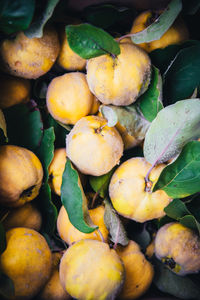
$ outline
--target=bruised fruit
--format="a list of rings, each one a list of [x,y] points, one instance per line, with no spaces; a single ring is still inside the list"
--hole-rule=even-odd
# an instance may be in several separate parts
[[[22,206],[15,208],[11,209],[8,214],[4,221],[2,223],[5,229],[6,230],[17,227],[24,227],[32,229],[39,231],[41,227],[42,223],[42,217],[41,213],[37,208],[32,202],[28,202]]]
[[[121,157],[123,153],[123,142],[121,137],[117,130],[113,127],[106,126],[107,121],[103,118],[96,116],[88,116],[83,118],[78,121],[70,132],[67,137],[66,144],[66,149],[68,156],[80,172],[84,174],[88,174],[98,176],[108,173],[114,166],[118,164]]]
[[[116,250],[118,255],[122,260],[124,264],[126,275],[124,284],[122,290],[120,294],[120,299],[136,299],[142,295],[147,291],[151,284],[153,279],[154,273],[153,265],[148,261],[145,257],[141,251],[139,245],[133,241],[129,241],[128,245],[124,247],[119,245]]]
[[[32,299],[40,290],[47,281],[49,277],[51,272],[52,262],[52,255],[49,247],[46,241],[42,235],[32,229],[24,228],[23,227],[11,229],[6,233],[6,239],[7,245],[5,250],[0,257],[1,271],[6,275],[13,281],[14,285],[15,295],[11,300],[23,300]]]
[[[17,146],[9,145],[5,145],[0,147],[0,204],[4,206],[12,207],[16,207],[21,206],[35,198],[39,193],[40,188],[42,183],[43,175],[43,169],[40,161],[36,155],[31,151],[25,148]]]
[[[158,259],[162,260],[163,263],[170,268],[170,270],[179,275],[184,275],[192,273],[197,273],[200,269],[200,240],[199,236],[190,229],[177,222],[173,222],[165,225],[161,227],[158,231],[156,235],[155,242],[155,253]]]
[[[159,218],[165,215],[164,208],[169,204],[172,199],[162,190],[159,190],[153,193],[152,190],[157,181],[162,170],[164,169],[165,165],[163,164],[158,165],[152,169],[149,177],[149,181],[151,188],[148,187],[145,180],[145,176],[151,167],[151,164],[146,161],[145,158],[139,157],[135,157],[126,161],[120,165],[114,173],[111,179],[109,187],[109,193],[113,206],[118,213],[127,218],[129,218],[138,222],[143,222],[157,218]]]
[[[43,36],[40,38],[29,38],[22,32],[18,33],[15,39],[5,39],[2,43],[0,49],[0,54],[2,62],[2,66],[3,70],[12,75],[24,78],[35,79],[43,75],[49,71],[55,62],[59,52],[60,48],[57,32],[51,27],[44,28]]]
[[[141,95],[147,88],[150,80],[151,68],[151,64],[149,56],[139,47],[130,43],[121,43],[120,48],[121,53],[118,56],[114,57],[108,54],[89,59],[87,63],[87,79],[90,90],[103,104],[109,104],[125,106],[135,102],[139,95]]]
[[[163,48],[173,44],[178,44],[187,40],[189,37],[188,29],[182,19],[178,18],[168,30],[164,33],[160,39],[145,43],[138,44],[139,46],[145,50],[145,51],[150,52],[156,49]],[[146,12],[142,12],[139,16],[137,16],[133,23],[130,33],[136,33],[142,31],[152,23],[154,22],[154,21],[158,16],[159,15],[156,16],[153,12],[149,11],[144,11]]]
[[[31,85],[29,80],[12,76],[6,75],[0,75],[0,89],[1,93],[0,100],[0,108],[4,109],[12,106],[15,105],[28,102],[30,98]]]
[[[81,71],[85,69],[86,64],[86,60],[81,57],[72,50],[69,45],[68,42],[66,33],[63,31],[61,34],[61,47],[57,61],[60,66],[66,70],[71,71]]]
[[[92,108],[94,100],[94,95],[90,91],[87,83],[85,74],[78,72],[71,72],[57,77],[53,79],[48,87],[47,94],[46,104],[49,111],[53,118],[60,122],[64,124],[74,124],[81,118],[89,114]]]
[[[125,273],[123,264],[119,257],[114,249],[110,249],[108,244],[99,241],[87,239],[79,241],[70,246],[61,259],[60,268],[60,278],[63,288],[74,298],[82,300],[97,299],[115,299],[123,284]]]
[[[81,232],[72,225],[69,219],[66,211],[64,207],[65,206],[62,206],[59,212],[59,214],[57,220],[57,229],[60,236],[68,245],[70,245],[74,242],[78,241],[82,239],[90,239],[97,240],[101,241],[102,237],[106,243],[108,240],[108,231],[105,225],[104,220],[104,207],[102,206],[92,209],[89,210],[89,214],[93,224],[99,227],[98,229],[91,233],[83,233]]]

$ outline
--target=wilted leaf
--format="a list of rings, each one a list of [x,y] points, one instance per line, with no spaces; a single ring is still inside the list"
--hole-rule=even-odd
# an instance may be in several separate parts
[[[6,122],[4,116],[4,115],[1,109],[0,110],[0,129],[2,129],[5,137],[7,138],[7,133]]]
[[[137,44],[148,42],[152,42],[151,41],[160,39],[165,32],[166,32],[176,19],[182,8],[182,1],[180,0],[172,0],[169,4],[168,6],[158,18],[150,25],[145,29],[144,30],[134,34],[131,37],[132,41]]]
[[[28,27],[31,22],[34,13],[35,7],[35,0],[19,0],[15,1],[11,0],[1,0],[0,7],[0,31],[2,31],[7,34],[9,34],[14,33],[18,31],[22,31],[28,28]]]
[[[93,225],[91,220],[90,220],[87,208],[86,198],[84,197],[84,193],[81,187],[80,181],[78,176],[78,172],[73,168],[69,159],[67,159],[64,172],[62,177],[61,194],[61,200],[68,214],[69,219],[73,226],[77,228],[80,231],[86,233],[90,233],[97,229],[97,227]]]
[[[151,81],[149,86],[147,90],[138,100],[138,105],[140,109],[146,120],[150,122],[152,122],[157,115],[159,111],[163,108],[162,99],[162,79],[158,69],[155,67],[153,67],[153,71]]]
[[[106,32],[100,28],[93,26],[89,24],[82,24],[78,25],[69,25],[65,28],[69,45],[72,50],[80,56],[85,59],[87,59],[99,56],[105,54],[117,55],[121,53],[120,52],[119,44],[115,41],[113,37]]]
[[[43,35],[43,29],[48,20],[50,19],[53,13],[55,8],[59,1],[60,0],[49,0],[45,2],[45,6],[42,12],[38,15],[36,20],[31,24],[29,28],[25,31],[25,35],[29,38],[41,38]]]
[[[107,126],[112,127],[116,125],[118,121],[118,119],[117,115],[114,110],[110,107],[105,105],[101,105],[99,110],[100,112],[107,121]]]
[[[200,141],[192,141],[187,144],[184,147],[178,158],[171,164],[165,167],[161,173],[159,178],[154,188],[154,191],[161,189],[165,191],[170,197],[175,198],[183,198],[196,193],[200,191]]]
[[[129,242],[129,238],[128,240],[127,235],[123,225],[119,217],[114,209],[107,199],[105,199],[104,202],[105,202],[105,206],[104,221],[107,228],[110,234],[111,238],[110,238],[113,243],[120,244],[124,246],[126,246]]]
[[[200,136],[200,99],[187,99],[168,106],[161,110],[151,124],[146,134],[144,144],[144,155],[147,161],[153,164],[158,164],[166,161],[175,156],[179,154],[185,144],[190,141],[196,139]]]
[[[13,145],[24,147],[34,152],[40,144],[43,134],[43,125],[40,112],[36,105],[34,101],[29,103],[35,105],[34,110],[27,105],[18,105],[4,110],[4,115],[6,120],[8,137],[9,137],[9,143]]]
[[[108,188],[109,183],[112,175],[115,169],[114,167],[113,169],[106,174],[99,176],[90,176],[89,179],[90,184],[93,190],[97,193],[103,198],[106,196]]]
[[[184,49],[179,52],[172,62],[167,70],[164,75],[164,94],[166,99],[170,99],[171,103],[181,100],[189,98],[192,94],[194,90],[200,83],[200,45],[196,45]],[[189,80],[188,78],[189,75]]]
[[[195,299],[199,299],[200,297],[200,290],[199,288],[189,277],[185,276],[179,276],[174,273],[170,270],[163,264],[156,259],[153,260],[153,261],[155,269],[155,276],[153,281],[157,288],[161,291],[182,299],[186,299],[190,300]]]
[[[6,299],[10,300],[11,299],[14,297],[14,284],[12,280],[6,275],[2,273],[0,273],[0,295]]]

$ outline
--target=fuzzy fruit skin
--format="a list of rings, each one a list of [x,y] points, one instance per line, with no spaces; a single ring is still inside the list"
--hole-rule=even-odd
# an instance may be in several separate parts
[[[14,284],[15,291],[15,295],[11,300],[23,300],[32,299],[39,291],[42,287],[47,281],[49,277],[51,272],[52,262],[52,257],[50,249],[46,241],[43,236],[34,230],[20,227],[9,230],[6,234],[7,246],[5,250],[2,254],[0,258],[0,264],[2,272],[12,279]]]
[[[120,106],[128,105],[136,101],[137,97],[144,92],[148,85],[151,72],[151,64],[150,59],[146,53],[139,47],[133,44],[127,43],[121,43],[120,46],[121,53],[118,56],[114,58],[109,55],[104,55],[87,60],[87,79],[89,87],[92,93],[104,104],[122,105]]]
[[[70,47],[68,43],[67,36],[64,30],[63,31],[61,34],[61,47],[57,60],[58,64],[63,68],[68,71],[83,71],[85,68],[86,64],[86,60],[81,57],[73,51]]]
[[[0,75],[0,89],[1,93],[0,102],[0,108],[3,109],[19,104],[28,102],[30,98],[31,85],[29,80],[8,75]]]
[[[97,229],[93,232],[88,234],[84,233],[81,232],[72,225],[69,219],[66,211],[64,207],[65,206],[62,206],[59,212],[57,220],[57,229],[60,237],[69,245],[73,243],[82,239],[90,239],[97,240],[101,241],[101,237]],[[99,207],[92,209],[89,210],[89,214],[92,221],[94,225],[98,226],[101,233],[106,243],[108,240],[108,234],[109,234],[104,222],[104,208],[103,206],[99,206]]]
[[[158,259],[162,260],[162,262],[166,264],[170,269],[172,271],[178,275],[183,276],[187,274],[199,272],[200,268],[200,240],[199,236],[190,229],[177,222],[173,222],[165,225],[161,227],[158,231],[156,235],[155,242],[155,253]],[[174,262],[173,266],[166,262],[168,262],[172,258]]]
[[[20,227],[24,227],[32,229],[39,231],[41,227],[42,223],[42,217],[41,212],[37,209],[38,208],[31,203],[33,202],[29,202],[24,204],[24,205],[17,208],[12,208],[14,209],[10,210],[8,215],[2,223],[6,231],[12,228]]]
[[[43,75],[49,71],[55,62],[59,52],[60,46],[57,33],[53,28],[50,27],[45,29],[42,38],[33,38],[31,39],[25,36],[24,32],[19,32],[14,40],[5,39],[2,43],[0,49],[1,60],[2,60],[4,70],[10,74],[19,77],[31,79],[35,79]]]
[[[53,253],[52,256],[53,260],[52,271],[51,275],[44,287],[38,295],[40,300],[66,300],[71,299],[70,295],[64,290],[61,284],[59,276],[59,268],[60,258],[63,256],[58,253]]]
[[[164,48],[170,45],[174,44],[178,44],[185,41],[189,38],[189,33],[187,28],[185,24],[182,19],[178,18],[159,40],[155,40],[151,42],[138,44],[140,47],[144,49],[148,53],[156,49]],[[143,12],[134,20],[130,33],[135,33],[139,32],[143,30],[150,25],[149,21],[150,21],[153,15],[151,11],[147,11]]]
[[[70,72],[58,77],[54,78],[48,86],[46,102],[49,111],[53,118],[60,122],[64,124],[70,124],[74,125],[79,119],[89,114],[92,108],[94,99],[94,95],[90,91],[87,83],[85,74],[78,72]]]
[[[31,151],[25,148],[17,146],[9,145],[5,145],[0,147],[0,202],[3,206],[14,207],[19,207],[35,198],[39,193],[40,188],[42,183],[43,175],[43,169],[40,161],[36,155]],[[28,190],[27,193],[24,191]]]
[[[142,223],[148,220],[151,220],[155,218],[159,218],[165,215],[164,208],[169,204],[172,199],[163,191],[159,190],[155,192],[149,192],[145,191],[145,177],[147,173],[151,166],[143,157],[135,157],[128,160],[121,164],[114,173],[111,179],[109,187],[109,193],[113,206],[119,214],[125,217]],[[152,169],[149,178],[153,185],[152,189],[157,181],[161,172],[165,166],[164,164],[161,164]]]
[[[66,149],[64,148],[56,148],[54,152],[54,156],[51,163],[49,167],[49,177],[50,175],[49,184],[50,186],[52,191],[56,194],[60,196],[61,194],[62,176],[65,168],[66,160],[67,162]],[[86,184],[86,179],[85,175],[84,175],[79,172],[79,176],[81,181],[81,183],[84,187]]]
[[[111,170],[114,166],[118,164],[121,157],[123,153],[123,149],[124,145],[121,137],[117,130],[113,127],[106,126],[107,121],[103,118],[96,116],[88,116],[79,120],[67,136],[66,143],[66,149],[68,156],[70,159],[81,173],[90,175],[99,176],[105,174]]]
[[[108,299],[115,299],[115,297],[119,292],[124,280],[125,273],[123,264],[115,250],[109,248],[109,245],[95,240],[81,240],[70,246],[61,259],[60,270],[60,276],[61,284],[72,297],[82,300],[88,300],[97,299],[101,300]]]
[[[125,300],[132,299],[136,299],[143,295],[147,291],[151,284],[154,276],[154,271],[153,267],[149,261],[148,261],[140,250],[140,248],[138,244],[131,240],[128,245],[124,247],[119,245],[116,249],[117,253],[124,263],[126,275],[125,280],[122,291],[119,296],[120,298]]]

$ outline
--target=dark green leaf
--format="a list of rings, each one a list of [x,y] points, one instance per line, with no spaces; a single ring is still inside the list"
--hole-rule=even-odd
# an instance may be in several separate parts
[[[38,108],[36,107],[31,111],[27,105],[18,105],[7,109],[3,111],[5,116],[7,126],[7,130],[9,139],[9,143],[15,145],[19,146],[24,147],[34,152],[40,144],[42,138],[43,132],[43,125],[40,112]]]
[[[42,224],[42,228],[41,230],[42,234],[46,233],[50,235],[50,236],[54,233],[57,217],[57,210],[55,206],[52,201],[51,190],[49,185],[46,181],[41,187],[39,197],[37,198],[37,202],[39,207],[42,214],[43,223]]]
[[[200,191],[200,141],[192,141],[187,144],[184,147],[178,158],[171,164],[164,168],[154,188],[154,191],[161,189],[165,191],[170,197],[175,198],[184,198],[195,193]]]
[[[146,119],[150,122],[152,122],[157,115],[158,112],[163,108],[162,99],[162,79],[160,75],[159,70],[155,67],[153,67],[153,71],[151,81],[149,86],[147,90],[138,100],[138,104],[141,111],[145,118]]]
[[[11,0],[1,0],[0,7],[0,30],[7,34],[16,33],[14,32],[26,30],[30,24],[33,17],[34,12],[35,8],[35,0],[19,0],[15,1]]]
[[[0,224],[0,254],[3,253],[6,248],[6,240],[5,231],[3,226],[1,222]]]
[[[90,184],[93,189],[96,193],[100,193],[99,194],[103,199],[106,196],[108,188],[109,183],[112,175],[115,169],[114,167],[113,169],[106,174],[99,176],[90,176],[89,179]]]
[[[106,199],[103,201],[105,202],[105,206],[104,221],[107,228],[110,234],[111,238],[110,238],[113,243],[120,244],[124,246],[128,245],[129,241],[126,232],[122,223],[119,217],[116,212],[113,208],[109,201]]]
[[[134,240],[134,241],[140,245],[141,249],[145,250],[148,245],[149,245],[151,241],[151,237],[150,234],[146,228],[146,226],[144,226],[142,231],[138,231],[137,233],[137,231],[133,234]]]
[[[48,20],[50,19],[53,13],[55,8],[59,1],[60,0],[49,0],[47,1],[46,1],[44,9],[37,17],[37,18],[25,32],[25,35],[29,38],[41,38],[43,35],[43,29]]]
[[[0,295],[6,299],[11,300],[9,299],[14,299],[14,284],[12,280],[6,275],[2,273],[0,275]]]
[[[168,6],[158,18],[150,25],[145,29],[144,30],[134,34],[131,37],[132,41],[137,44],[148,42],[152,42],[151,41],[160,39],[164,33],[168,30],[175,20],[180,12],[182,8],[182,4],[181,0],[172,0],[169,4]]]
[[[200,290],[199,288],[189,277],[185,276],[179,276],[174,273],[170,270],[163,264],[156,259],[153,260],[155,271],[154,283],[159,290],[161,291],[182,299],[190,299],[188,300],[196,299],[200,299]]]
[[[99,56],[105,54],[115,55],[119,55],[120,51],[119,44],[115,41],[113,37],[103,30],[97,27],[93,26],[89,24],[81,24],[79,25],[70,25],[66,26],[66,32],[68,41],[70,48],[80,56],[85,59],[87,59]]]
[[[197,230],[200,236],[200,224],[193,215],[185,215],[187,216],[182,217],[179,221],[181,224],[191,229],[196,230]]]
[[[152,122],[147,132],[145,137],[144,148],[144,155],[147,161],[153,164],[158,164],[166,161],[175,156],[179,154],[185,144],[190,141],[197,139],[200,135],[200,99],[187,99],[175,103],[166,107],[159,112],[157,116]]]
[[[0,128],[3,132],[4,135],[7,139],[7,133],[6,122],[4,116],[4,115],[1,109],[0,110]]]
[[[194,90],[200,83],[200,45],[195,45],[197,46],[192,46],[184,49],[179,52],[167,70],[164,75],[164,95],[166,99],[170,99],[171,103],[181,100],[189,98],[192,94]]]
[[[68,214],[69,219],[72,224],[80,231],[86,233],[90,233],[97,229],[97,227],[93,225],[91,220],[90,220],[87,208],[86,198],[84,197],[84,193],[81,186],[77,171],[73,168],[69,159],[67,159],[64,172],[62,177],[61,196],[61,200]]]
[[[48,169],[51,162],[53,158],[54,154],[54,146],[55,136],[53,127],[49,128],[44,130],[44,134],[41,141],[40,145],[36,152],[38,157],[40,160],[43,166],[44,173],[44,177],[43,181],[46,182],[48,181],[49,174],[48,173]]]

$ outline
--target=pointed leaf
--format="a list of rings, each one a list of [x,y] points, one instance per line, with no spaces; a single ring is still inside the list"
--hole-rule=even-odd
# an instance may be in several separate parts
[[[159,111],[163,108],[162,99],[162,79],[158,69],[155,67],[153,67],[153,71],[151,81],[149,86],[147,90],[138,100],[138,104],[140,109],[146,120],[150,122],[152,122],[157,115]]]
[[[1,0],[0,11],[0,31],[2,31],[7,34],[15,33],[15,32],[24,30],[28,28],[29,24],[30,24],[34,13],[35,7],[35,0],[19,0],[15,1],[11,0]]]
[[[184,49],[179,52],[167,70],[164,75],[164,92],[165,98],[171,99],[171,103],[188,98],[191,96],[194,90],[200,83],[200,45],[196,45]],[[188,73],[189,75],[189,81],[188,78]]]
[[[93,190],[97,193],[103,198],[106,196],[108,188],[109,183],[112,175],[115,169],[114,167],[113,169],[106,174],[99,176],[90,176],[89,179],[90,184]]]
[[[90,233],[97,229],[97,227],[92,227],[90,226],[94,226],[89,219],[86,202],[83,191],[81,187],[80,181],[78,176],[78,172],[73,168],[69,159],[67,159],[62,179],[61,192],[61,200],[68,214],[69,219],[70,221],[73,225],[75,227],[80,231],[86,233]],[[90,223],[90,225],[87,224]],[[86,221],[87,218],[87,223]]]
[[[27,105],[18,105],[4,110],[4,115],[6,120],[8,137],[9,137],[9,143],[15,145],[19,146],[24,147],[34,152],[40,144],[43,134],[43,125],[40,112],[36,105],[34,101],[28,104],[35,105],[33,109]]]
[[[0,295],[6,299],[14,299],[14,284],[12,280],[6,275],[2,273],[0,273]]]
[[[109,201],[106,199],[103,201],[105,202],[105,206],[104,221],[107,228],[111,236],[111,238],[110,238],[113,243],[122,244],[120,245],[126,246],[129,242],[126,232],[122,223],[119,217],[116,212],[113,208]]]
[[[175,156],[179,154],[185,144],[190,141],[196,139],[200,136],[200,99],[187,99],[168,106],[161,110],[151,124],[147,132],[145,137],[144,148],[144,155],[147,161],[153,164],[158,164],[166,161]]]
[[[0,110],[0,129],[4,130],[3,131],[4,136],[7,138],[7,130],[5,118],[3,113],[1,109]]]
[[[161,189],[165,191],[170,197],[175,198],[183,198],[196,193],[200,191],[200,141],[192,141],[187,144],[184,147],[178,158],[171,164],[164,168],[154,188],[154,191]]]
[[[93,26],[89,24],[82,24],[78,25],[70,25],[66,26],[66,33],[70,48],[80,56],[85,59],[87,59],[99,56],[105,54],[117,55],[121,53],[120,52],[119,44],[115,41],[113,37],[103,30],[97,27]]]
[[[100,112],[107,121],[107,126],[112,127],[113,127],[117,124],[118,120],[117,114],[115,112],[111,107],[105,105],[101,105],[99,110]]]
[[[200,297],[200,290],[199,288],[189,277],[185,276],[179,276],[174,273],[170,270],[163,264],[156,259],[153,260],[153,261],[155,268],[155,272],[154,283],[159,290],[165,293],[172,295],[181,299],[186,299],[190,300],[195,299],[199,299]]]
[[[150,42],[154,40],[160,39],[164,33],[168,30],[175,20],[180,12],[182,8],[182,1],[180,0],[172,0],[162,14],[150,25],[147,28],[140,32],[133,34],[131,38],[134,43],[138,44],[148,42]]]
[[[43,35],[43,29],[48,20],[50,19],[53,13],[55,8],[59,1],[60,0],[49,0],[47,1],[46,1],[44,9],[37,17],[37,18],[25,32],[25,35],[29,38],[41,38]]]

